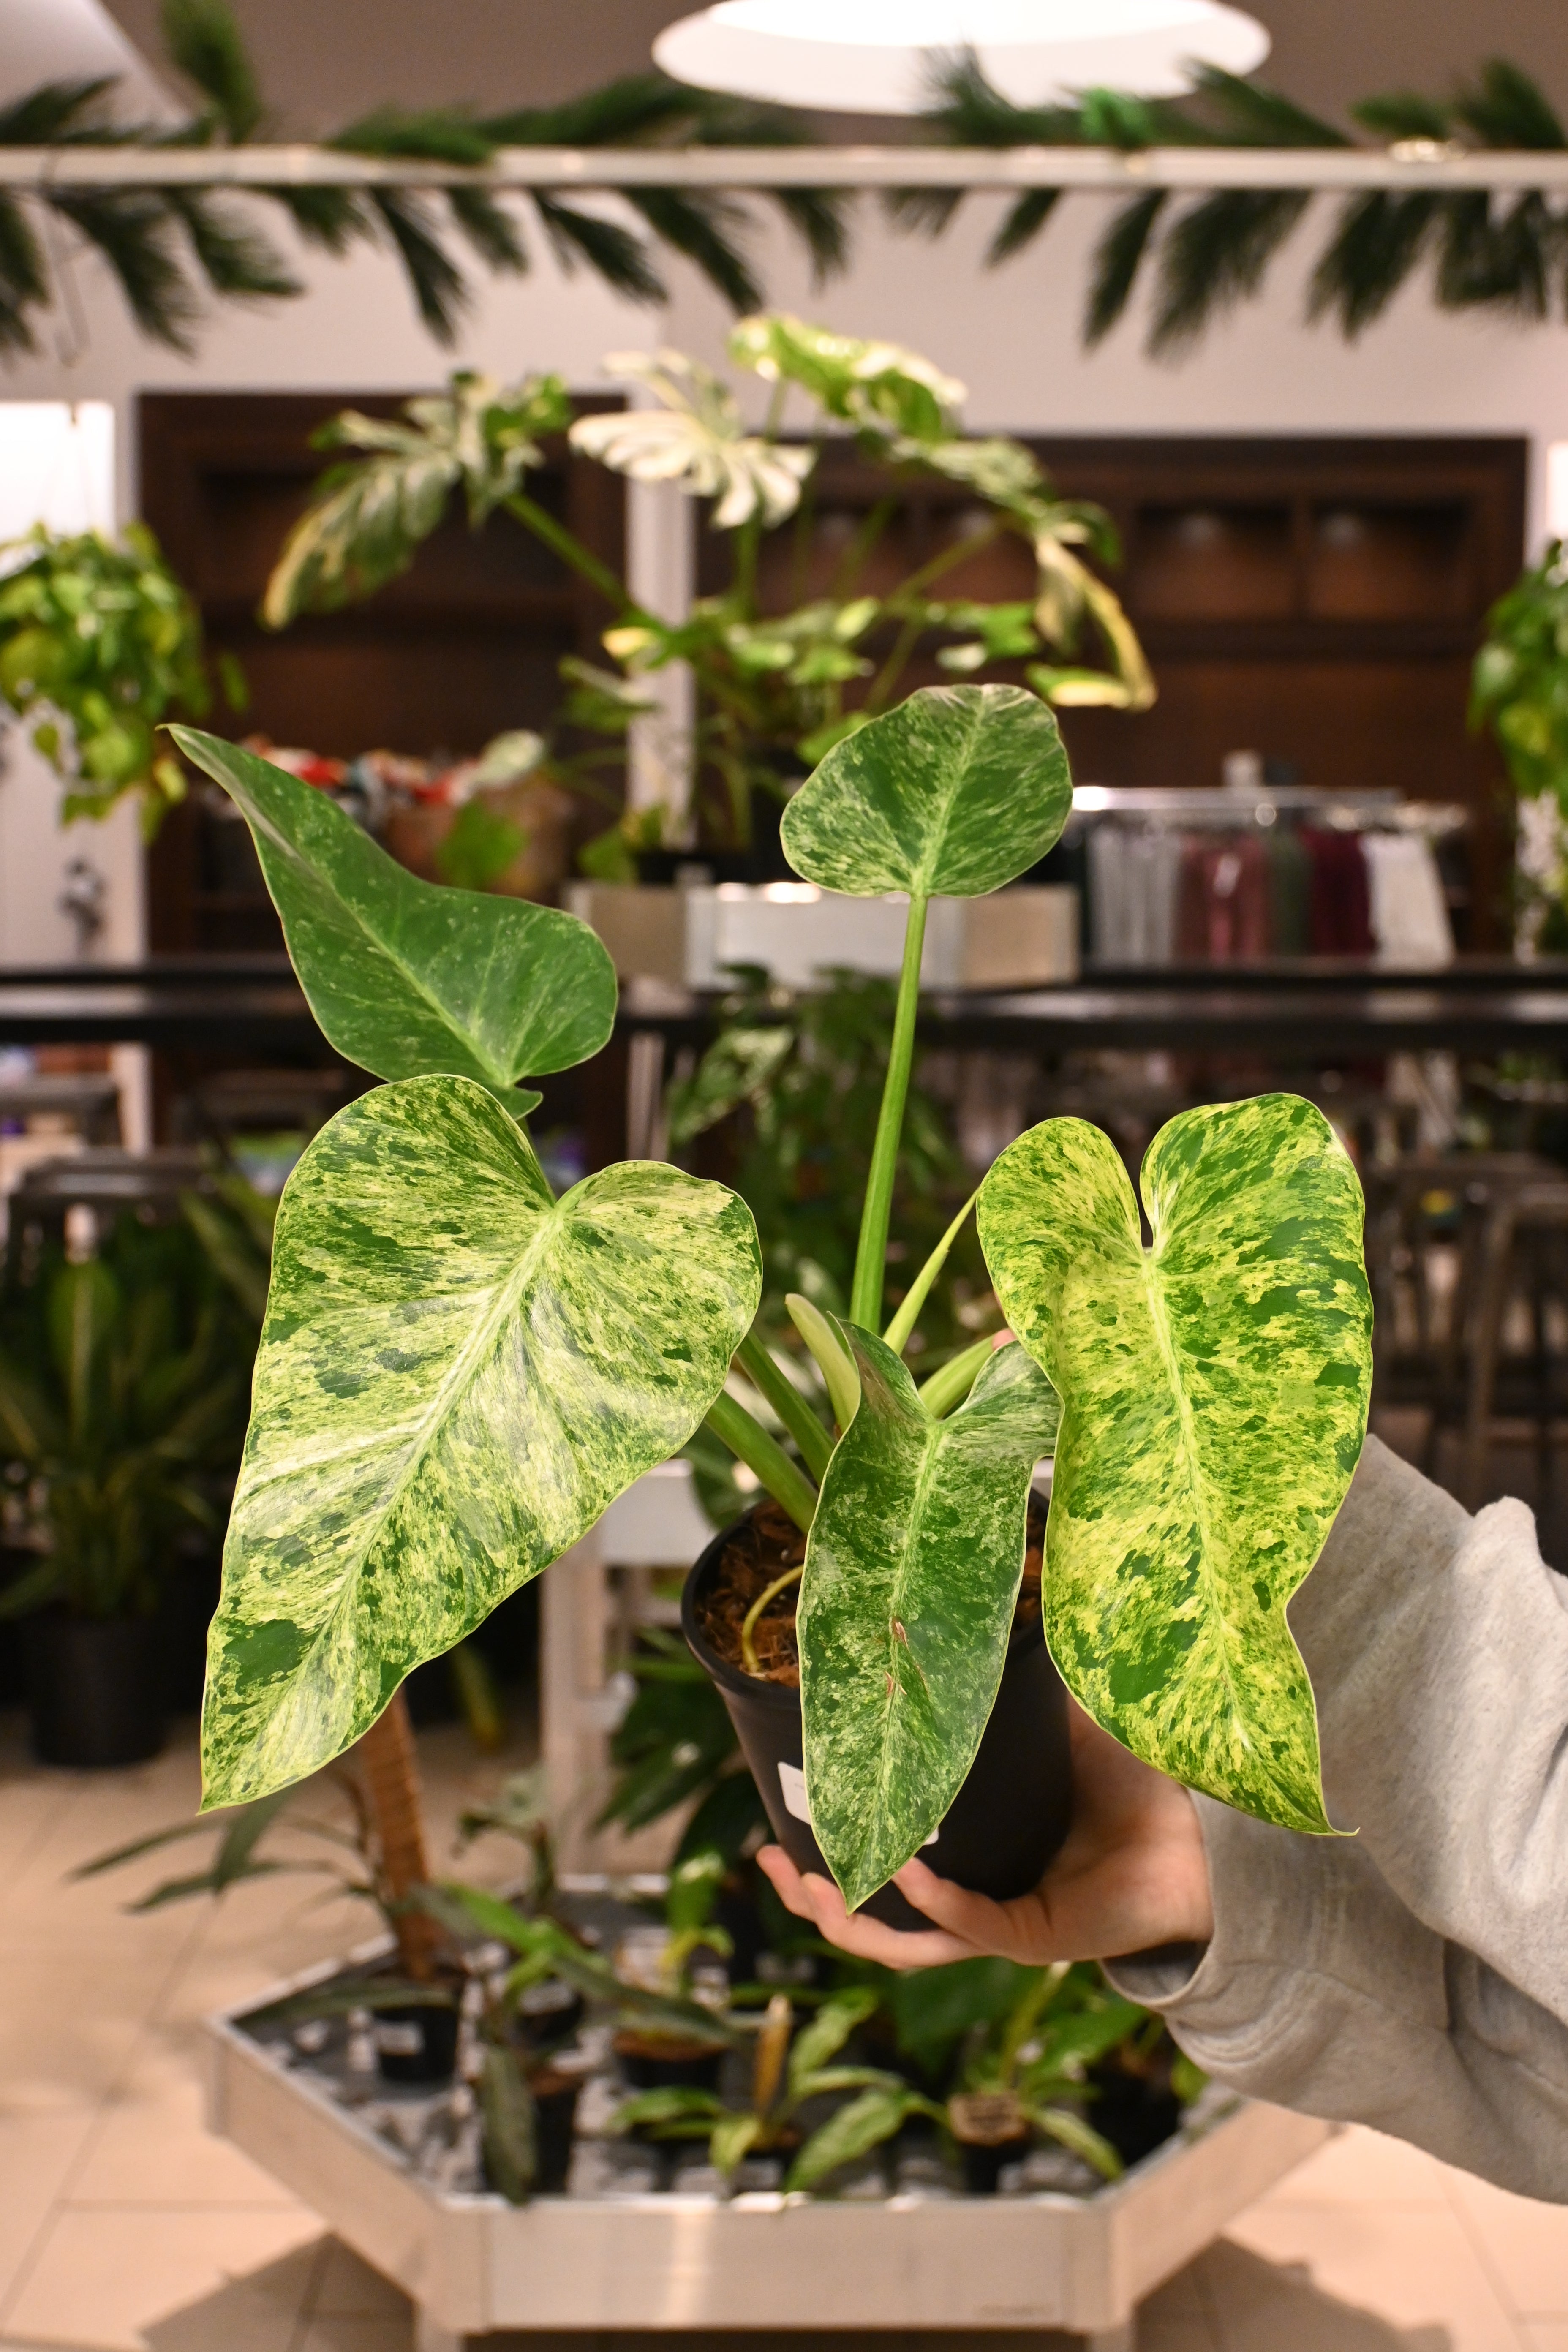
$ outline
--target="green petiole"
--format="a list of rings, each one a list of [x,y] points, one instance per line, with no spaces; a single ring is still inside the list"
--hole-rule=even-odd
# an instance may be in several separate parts
[[[874,1331],[880,1327],[886,1255],[892,1197],[912,1060],[918,1007],[921,968],[928,899],[923,890],[910,893],[894,1028],[860,1228],[848,1319],[864,1329]]]
[[[809,1480],[750,1412],[727,1392],[721,1392],[706,1416],[706,1423],[736,1457],[752,1470],[763,1487],[805,1534],[809,1532],[817,1502],[816,1491]]]
[[[833,1439],[753,1329],[741,1344],[733,1360],[770,1404],[799,1448],[808,1472],[820,1484],[833,1451]]]
[[[920,1387],[919,1393],[933,1419],[942,1418],[966,1398],[994,1346],[993,1339],[986,1336],[941,1367]]]
[[[978,1187],[964,1203],[928,1257],[883,1335],[886,1345],[896,1354],[901,1355],[935,1280],[978,1197]]]

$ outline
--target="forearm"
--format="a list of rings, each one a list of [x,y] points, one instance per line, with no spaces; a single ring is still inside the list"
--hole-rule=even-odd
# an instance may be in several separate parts
[[[1568,1937],[1563,1933],[1568,1867],[1568,1586],[1542,1563],[1531,1515],[1519,1502],[1495,1504],[1472,1521],[1452,1500],[1372,1439],[1319,1564],[1291,1604],[1290,1620],[1317,1692],[1327,1793],[1332,1819],[1359,1832],[1358,1843],[1403,1906],[1438,1937],[1464,1948],[1561,2020],[1568,2021]]]
[[[1420,1923],[1383,1879],[1358,1840],[1313,1840],[1265,1825],[1200,1798],[1216,1925],[1206,1950],[1112,1963],[1108,1972],[1119,1990],[1163,2011],[1178,2042],[1208,2074],[1251,2096],[1390,2132],[1523,2194],[1568,2203],[1568,2028],[1490,1969]]]

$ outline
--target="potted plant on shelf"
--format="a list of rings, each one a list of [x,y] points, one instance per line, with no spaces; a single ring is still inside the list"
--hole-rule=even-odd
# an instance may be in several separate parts
[[[1487,636],[1474,661],[1469,717],[1473,731],[1489,726],[1495,735],[1517,797],[1516,890],[1518,953],[1525,959],[1568,947],[1568,552],[1562,540],[1552,540],[1539,564],[1529,568],[1487,615]]]
[[[174,1586],[181,1537],[194,1528],[216,1531],[241,1449],[247,1390],[266,1274],[246,1231],[218,1201],[192,1200],[180,1222],[151,1228],[124,1214],[92,1256],[73,1264],[55,1244],[31,1264],[16,1232],[0,1268],[0,1481],[9,1539],[27,1563],[0,1593],[0,1617],[24,1619],[32,1744],[41,1762],[86,1768],[119,1766],[155,1755],[163,1741],[167,1622],[159,1614]]]
[[[526,1077],[595,1052],[614,1021],[614,977],[593,933],[555,909],[447,892],[403,874],[318,793],[226,744],[181,730],[180,744],[245,810],[307,996],[336,1047],[389,1082],[342,1110],[311,1142],[283,1193],[248,1434],[210,1644],[203,1760],[208,1805],[257,1796],[314,1770],[375,1726],[412,1665],[460,1640],[501,1597],[563,1552],[642,1471],[672,1455],[705,1418],[808,1538],[798,1604],[805,1801],[817,1844],[851,1905],[868,1902],[935,1832],[938,1868],[965,1867],[942,1829],[974,1762],[1003,1675],[1023,1572],[1034,1465],[1055,1449],[1041,1606],[1054,1663],[1092,1716],[1147,1760],[1263,1817],[1325,1832],[1312,1694],[1284,1611],[1320,1549],[1360,1454],[1370,1381],[1369,1313],[1355,1171],[1320,1112],[1283,1095],[1183,1114],[1155,1139],[1142,1171],[1151,1248],[1126,1172],[1109,1139],[1077,1120],[1047,1120],[1005,1151],[978,1191],[981,1244],[1018,1346],[976,1344],[918,1390],[900,1354],[945,1255],[945,1236],[880,1329],[890,1204],[913,1048],[921,937],[932,894],[983,895],[1036,862],[1060,830],[1071,787],[1051,711],[1020,688],[926,688],[836,746],[784,814],[784,845],[804,877],[851,895],[907,892],[909,931],[847,1318],[797,1308],[834,1405],[829,1431],[751,1336],[763,1281],[751,1214],[726,1189],[656,1162],[611,1166],[553,1198],[526,1137]],[[1068,1807],[1041,1763],[1004,1794],[1008,1823],[1033,1791],[1037,1876]],[[775,1405],[797,1461],[726,1390],[733,1360]],[[1060,1752],[1062,1703],[1047,1681],[1030,1732],[1039,1759]],[[761,1791],[781,1835],[793,1826],[777,1775]]]
[[[895,703],[917,652],[963,677],[1009,665],[1053,702],[1145,709],[1154,686],[1122,608],[1084,554],[1112,567],[1120,557],[1113,525],[1100,508],[1059,499],[1031,453],[1012,439],[963,437],[958,419],[965,388],[916,353],[769,312],[741,320],[730,338],[731,357],[772,389],[762,430],[748,431],[733,391],[701,363],[674,352],[612,354],[605,370],[641,389],[647,406],[575,418],[561,379],[535,376],[507,389],[469,373],[454,376],[445,395],[409,403],[406,424],[387,424],[347,412],[321,430],[320,446],[358,453],[333,464],[289,538],[268,585],[264,615],[273,626],[372,593],[404,569],[458,494],[475,528],[500,511],[532,533],[603,600],[612,622],[603,640],[618,670],[601,673],[570,659],[568,719],[616,740],[647,701],[647,679],[675,663],[688,667],[697,685],[696,729],[668,797],[693,806],[703,853],[734,856],[733,879],[789,875],[776,850],[778,814],[791,786],[836,740]],[[729,584],[673,624],[652,613],[524,487],[549,435],[565,429],[574,446],[636,481],[670,483],[711,505],[711,521],[728,543]],[[852,541],[830,562],[813,543],[816,472],[827,438],[851,436],[879,488]],[[912,566],[891,554],[900,491],[915,483],[956,485],[966,496],[951,532]],[[1016,541],[1033,593],[989,600],[942,591],[994,544]],[[584,868],[606,879],[633,879],[639,852],[660,847],[644,810],[592,845]],[[810,411],[805,438],[782,437],[791,393]],[[1084,639],[1097,642],[1104,667],[1082,662]],[[573,782],[584,774],[581,755],[562,771]]]
[[[855,1988],[828,1998],[807,2022],[798,2026],[787,1995],[772,1996],[756,2038],[746,2107],[731,2107],[714,2088],[674,2084],[641,2091],[617,2106],[607,2126],[612,2135],[636,2134],[657,2142],[707,2142],[710,2163],[728,2181],[746,2160],[773,2159],[788,2190],[811,2189],[877,2142],[865,2137],[868,2097],[879,2093],[884,2103],[907,2090],[898,2077],[874,2066],[834,2063],[855,2030],[877,2006],[876,1993]],[[812,2126],[802,2115],[809,2104],[853,2091],[861,2095]]]
[[[0,694],[14,711],[31,721],[31,740],[67,785],[61,821],[104,816],[128,793],[138,796],[143,838],[153,838],[168,806],[184,797],[186,781],[179,761],[156,745],[155,730],[170,715],[205,717],[214,699],[199,613],[144,525],[132,522],[115,540],[101,532],[59,535],[41,527],[1,551],[8,564],[0,592]],[[247,688],[237,663],[226,656],[216,664],[226,700],[237,713],[245,708]]]

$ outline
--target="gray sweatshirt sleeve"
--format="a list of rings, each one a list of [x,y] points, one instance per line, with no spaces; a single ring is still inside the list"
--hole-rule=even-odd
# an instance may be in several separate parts
[[[1243,2091],[1311,2113],[1369,2123],[1529,2196],[1568,2202],[1568,1587],[1542,1563],[1530,1513],[1516,1501],[1495,1504],[1474,1519],[1372,1437],[1319,1563],[1291,1605],[1291,1622],[1317,1691],[1330,1815],[1357,1836],[1315,1840],[1259,1822],[1199,1797],[1214,1895],[1216,1932],[1205,1952],[1122,1959],[1110,1971],[1122,1990],[1163,2011],[1178,2042],[1205,2070]]]

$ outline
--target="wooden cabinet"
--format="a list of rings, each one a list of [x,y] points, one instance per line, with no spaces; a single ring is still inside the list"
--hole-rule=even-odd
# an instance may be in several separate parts
[[[140,404],[141,510],[201,606],[211,646],[238,657],[252,697],[243,721],[218,711],[213,723],[226,733],[256,729],[279,742],[345,757],[379,746],[419,756],[472,753],[503,729],[548,725],[561,698],[556,665],[567,652],[595,656],[609,609],[552,553],[503,514],[474,534],[455,510],[423,547],[410,571],[366,603],[268,632],[257,616],[267,577],[327,457],[309,446],[315,428],[346,405],[383,417],[397,414],[401,396],[324,394],[143,394]],[[150,858],[150,942],[154,951],[252,951],[282,943],[245,830],[210,813],[199,793],[167,821]],[[529,491],[619,572],[624,563],[624,492],[620,480],[557,444]]]
[[[1078,780],[1116,785],[1217,786],[1227,751],[1253,750],[1302,785],[1360,790],[1387,787],[1412,797],[1468,805],[1474,899],[1465,945],[1491,947],[1504,935],[1498,903],[1504,866],[1502,770],[1490,747],[1468,735],[1466,719],[1470,666],[1489,606],[1512,581],[1523,561],[1526,446],[1522,439],[1403,437],[1040,437],[1028,442],[1065,496],[1098,500],[1112,514],[1125,557],[1113,580],[1137,626],[1156,676],[1160,698],[1146,714],[1071,709],[1062,721]],[[783,532],[765,553],[761,581],[775,608],[802,594],[825,592],[888,483],[845,443],[824,453],[812,543],[804,552]],[[864,579],[868,589],[882,589],[985,520],[959,487],[911,482]],[[988,543],[942,578],[944,595],[1027,597],[1033,585],[1027,549],[1012,539]],[[719,552],[704,533],[705,590],[717,588]],[[908,673],[911,686],[942,677],[929,657]]]

